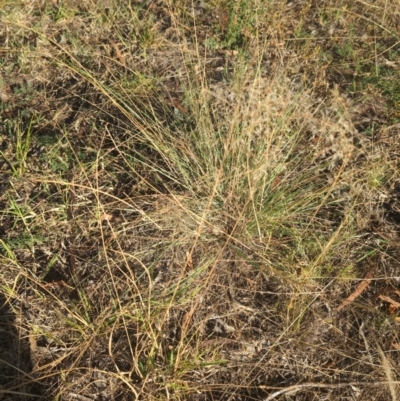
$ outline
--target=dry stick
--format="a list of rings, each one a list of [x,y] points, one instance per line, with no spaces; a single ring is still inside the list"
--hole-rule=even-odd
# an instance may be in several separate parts
[[[125,59],[120,49],[119,48],[118,44],[113,41],[110,38],[109,41],[112,47],[113,47],[116,54],[116,56],[120,62],[123,66],[127,66],[126,65]]]
[[[336,311],[339,311],[349,304],[353,302],[369,285],[374,275],[373,272],[373,268],[370,268],[364,279],[362,281],[357,287],[353,293],[339,305],[336,309]]]
[[[285,388],[281,388],[280,390],[274,392],[261,401],[270,401],[276,398],[280,395],[286,393],[290,393],[288,392],[294,393],[307,388],[333,388],[333,389],[342,387],[353,386],[371,385],[374,386],[389,384],[388,381],[380,381],[376,382],[346,382],[334,383],[330,384],[324,383],[310,382],[299,384],[293,385]],[[400,384],[400,381],[393,381],[389,383],[392,384]]]
[[[400,303],[392,299],[391,297],[383,295],[379,295],[378,298],[386,302],[390,303],[393,308],[400,308]]]

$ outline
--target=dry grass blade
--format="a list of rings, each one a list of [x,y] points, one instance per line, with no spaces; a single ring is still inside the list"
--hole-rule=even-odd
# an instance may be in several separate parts
[[[295,393],[305,389],[320,388],[324,388],[331,389],[347,387],[358,386],[362,387],[369,386],[382,386],[387,384],[392,385],[396,384],[400,384],[400,382],[396,382],[390,381],[391,382],[380,381],[375,382],[341,382],[328,384],[326,383],[318,383],[312,382],[299,384],[286,387],[274,392],[262,401],[271,401],[283,394],[295,394]],[[392,400],[397,400],[396,398]]]
[[[387,378],[387,383],[390,390],[392,401],[396,401],[398,400],[397,395],[395,384],[397,384],[394,379],[391,365],[388,359],[382,349],[379,345],[380,344],[376,343],[377,349],[381,359],[383,368]]]

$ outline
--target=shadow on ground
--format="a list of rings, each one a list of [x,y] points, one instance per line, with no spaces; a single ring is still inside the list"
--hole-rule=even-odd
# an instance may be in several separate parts
[[[0,294],[0,400],[5,401],[20,401],[37,400],[41,398],[40,394],[43,390],[30,373],[32,369],[30,358],[30,351],[28,339],[23,337],[16,324],[16,317],[10,309],[9,304],[3,294]]]

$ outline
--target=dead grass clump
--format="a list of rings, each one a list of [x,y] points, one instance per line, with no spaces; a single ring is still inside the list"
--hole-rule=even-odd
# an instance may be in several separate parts
[[[398,129],[391,106],[398,102],[385,74],[395,74],[396,55],[391,52],[396,29],[385,4],[368,5],[360,2],[339,8],[334,2],[263,5],[246,0],[233,4],[145,3],[39,2],[7,4],[0,15],[5,27],[0,37],[8,52],[1,53],[2,70],[0,92],[4,99],[1,153],[2,163],[0,254],[2,299],[10,327],[1,346],[0,390],[19,400],[35,396],[63,400],[160,399],[193,400],[276,399],[296,394],[298,400],[352,398],[395,399],[398,389],[397,281],[398,198],[398,145],[393,139]],[[21,358],[17,362],[5,354],[12,341]],[[12,378],[2,373],[9,364],[14,366]]]

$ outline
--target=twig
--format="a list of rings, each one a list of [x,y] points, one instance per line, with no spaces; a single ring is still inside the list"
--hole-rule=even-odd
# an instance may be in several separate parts
[[[109,41],[115,52],[116,56],[120,62],[123,66],[127,66],[126,65],[125,59],[120,49],[119,48],[118,43],[116,43],[110,39],[109,40]]]
[[[361,295],[361,294],[369,285],[374,275],[373,272],[373,268],[370,268],[368,272],[365,277],[357,287],[353,293],[339,305],[336,309],[336,311],[339,311],[349,304],[353,302],[357,297]]]
[[[400,384],[399,380],[390,382],[386,381],[380,381],[376,382],[342,382],[329,384],[325,383],[309,382],[293,385],[285,388],[281,388],[280,390],[274,392],[262,401],[270,401],[276,398],[280,395],[286,393],[294,393],[306,388],[341,388],[341,387],[370,385],[375,386],[387,384]]]
[[[379,295],[378,298],[386,302],[390,303],[392,307],[396,309],[399,308],[400,308],[400,303],[394,300],[388,296],[383,295]]]

